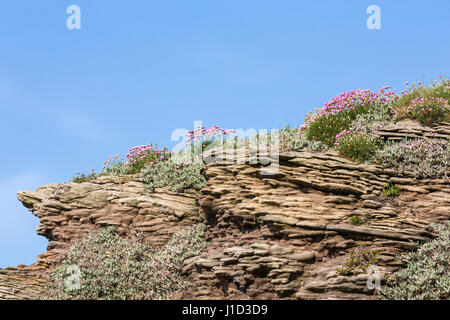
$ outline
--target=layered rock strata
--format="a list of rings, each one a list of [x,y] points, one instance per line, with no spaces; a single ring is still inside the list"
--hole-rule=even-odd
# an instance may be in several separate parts
[[[350,255],[351,250],[361,246],[378,254],[377,266],[382,278],[401,267],[396,255],[415,249],[417,244],[434,238],[431,224],[450,220],[450,185],[445,179],[416,179],[407,172],[402,174],[376,166],[355,164],[333,153],[310,153],[305,151],[285,153],[280,156],[278,171],[273,175],[263,175],[259,164],[233,164],[211,165],[206,168],[207,185],[198,193],[191,191],[177,193],[159,190],[152,194],[146,192],[141,181],[136,176],[102,177],[82,183],[60,183],[41,187],[34,192],[24,191],[18,193],[19,200],[41,220],[37,232],[49,239],[48,251],[39,257],[36,265],[0,270],[0,299],[13,299],[38,298],[42,292],[42,272],[58,261],[59,253],[73,241],[80,238],[89,230],[112,225],[124,236],[134,230],[144,232],[148,241],[157,247],[164,244],[174,232],[186,226],[204,221],[208,227],[209,246],[201,255],[185,261],[183,274],[196,285],[183,292],[178,292],[174,298],[183,299],[376,299],[375,290],[367,285],[368,274],[340,274],[336,271],[343,266]],[[382,188],[389,183],[402,187],[403,193],[397,198],[383,197]],[[352,216],[359,216],[364,223],[358,227],[349,223]]]

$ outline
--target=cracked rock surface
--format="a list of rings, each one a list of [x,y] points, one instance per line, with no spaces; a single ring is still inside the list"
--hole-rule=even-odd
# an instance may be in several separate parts
[[[161,190],[151,194],[144,191],[142,183],[136,176],[102,177],[83,183],[62,183],[43,186],[34,191],[20,191],[17,198],[41,220],[37,232],[49,239],[48,251],[39,256],[35,265],[0,269],[0,299],[37,299],[42,291],[41,273],[54,264],[60,251],[91,229],[114,225],[124,238],[133,230],[144,232],[147,241],[156,246],[162,246],[174,232],[188,225],[204,222],[208,227],[209,246],[202,254],[184,261],[183,275],[195,285],[186,290],[175,294],[175,299],[376,299],[375,291],[367,286],[368,274],[338,274],[337,269],[343,266],[352,249],[362,246],[379,254],[377,264],[383,278],[403,265],[396,255],[415,249],[417,244],[434,238],[430,224],[450,220],[450,185],[445,179],[416,179],[407,173],[399,174],[393,170],[371,165],[355,164],[333,153],[311,153],[306,151],[283,153],[280,158],[278,172],[273,175],[262,175],[260,165],[245,164],[211,165],[205,169],[207,184],[199,193],[192,191],[177,193]],[[398,198],[383,197],[382,188],[390,182],[402,187],[403,192]],[[350,224],[351,216],[358,216],[365,222],[359,226]]]

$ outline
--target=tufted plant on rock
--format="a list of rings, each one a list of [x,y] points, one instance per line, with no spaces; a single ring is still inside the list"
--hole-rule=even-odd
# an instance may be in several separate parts
[[[167,147],[161,149],[156,145],[150,144],[148,145],[142,145],[131,148],[126,156],[127,160],[126,160],[118,155],[110,156],[110,158],[104,162],[101,175],[112,175],[135,174],[140,172],[145,166],[161,162],[170,158],[170,152]]]
[[[161,162],[166,160],[170,157],[170,153],[166,147],[161,149],[159,149],[157,145],[150,144],[146,145],[138,146],[131,148],[127,155],[128,161],[124,166],[130,166],[133,173],[138,173],[148,164],[153,164]]]
[[[175,291],[187,288],[190,284],[182,278],[181,273],[182,264],[185,259],[198,255],[206,247],[207,243],[204,236],[205,226],[201,224],[196,226],[189,227],[174,234],[171,240],[159,251],[144,243],[142,234],[136,234],[126,239],[121,239],[112,227],[88,234],[82,241],[76,241],[68,251],[60,266],[49,271],[46,276],[48,281],[44,299],[63,299],[86,300],[99,299],[103,300],[152,299],[168,299]],[[80,269],[79,286],[67,286],[68,274],[73,265]]]
[[[75,172],[76,176],[72,178],[72,182],[77,183],[81,183],[89,181],[96,178],[97,176],[97,174],[94,169],[91,169],[91,173],[86,175],[83,173],[79,174],[81,173]]]
[[[364,224],[365,220],[366,219],[361,218],[360,216],[354,215],[350,218],[350,222],[352,225],[359,226],[363,224]]]
[[[425,126],[429,126],[435,123],[443,120],[450,112],[450,107],[446,99],[441,98],[428,97],[424,98],[417,98],[412,100],[411,105],[407,107],[407,113],[409,117],[413,119],[417,119],[421,124]]]
[[[100,175],[117,175],[132,174],[134,170],[132,166],[128,165],[127,166],[127,161],[122,158],[117,154],[118,155],[110,156],[109,159],[105,161],[101,172]]]
[[[387,184],[383,189],[383,195],[389,197],[396,197],[400,195],[401,193],[402,188],[394,184]]]
[[[325,144],[320,141],[312,141],[307,139],[304,132],[303,132],[298,128],[294,128],[284,127],[280,132],[280,149],[282,152],[289,151],[300,151],[304,149],[311,151],[325,151],[329,149],[328,145]]]
[[[379,253],[375,251],[370,250],[363,246],[358,246],[357,248],[350,250],[350,255],[345,262],[344,266],[336,270],[336,273],[340,275],[355,275],[366,272],[367,268],[372,265],[376,265],[378,263],[378,259]]]
[[[399,119],[410,117],[412,115],[411,111],[411,106],[413,105],[413,101],[421,101],[423,98],[425,102],[431,99],[430,98],[447,100],[445,101],[450,102],[450,79],[445,79],[441,76],[439,76],[439,80],[435,80],[432,84],[428,86],[423,83],[419,81],[411,84],[408,82],[405,83],[406,89],[400,93],[402,94],[391,101]],[[446,121],[450,120],[449,117],[449,112],[447,111],[444,117]]]

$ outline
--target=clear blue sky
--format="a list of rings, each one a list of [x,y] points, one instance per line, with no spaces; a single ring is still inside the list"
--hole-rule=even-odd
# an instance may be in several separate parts
[[[195,120],[202,120],[206,126],[218,125],[227,128],[277,128],[286,124],[297,125],[301,123],[302,115],[343,91],[356,88],[378,89],[388,83],[399,89],[404,89],[404,82],[436,78],[438,74],[450,75],[450,2],[446,0],[415,1],[407,0],[370,1],[224,0],[160,1],[53,0],[35,1],[13,0],[0,5],[0,123],[1,154],[0,189],[0,267],[33,263],[37,254],[44,252],[48,242],[34,232],[39,221],[16,200],[16,190],[35,188],[43,184],[70,180],[75,171],[88,172],[90,168],[100,169],[104,160],[111,154],[126,153],[129,147],[152,142],[171,147],[170,135],[175,128],[191,129]],[[381,8],[381,30],[368,30],[366,26],[366,8],[373,3]],[[67,30],[66,25],[66,8],[73,4],[81,7],[81,30]]]

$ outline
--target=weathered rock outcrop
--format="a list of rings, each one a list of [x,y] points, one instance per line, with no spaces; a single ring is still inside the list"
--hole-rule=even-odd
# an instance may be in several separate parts
[[[38,233],[49,238],[48,252],[38,257],[38,262],[32,266],[0,271],[0,299],[38,297],[42,288],[38,274],[57,261],[58,253],[72,241],[93,228],[114,225],[124,237],[132,230],[144,231],[148,241],[157,246],[165,243],[172,233],[185,226],[204,221],[208,224],[209,246],[200,256],[186,260],[183,272],[196,286],[174,296],[180,299],[240,299],[375,299],[374,290],[367,287],[367,275],[338,275],[336,270],[344,265],[351,249],[362,245],[379,253],[378,265],[382,275],[390,274],[401,266],[395,255],[415,248],[418,242],[427,241],[433,237],[430,223],[450,220],[450,187],[448,181],[441,179],[416,179],[407,173],[402,174],[376,166],[360,165],[347,161],[333,152],[324,153],[292,152],[281,155],[278,172],[273,176],[261,175],[260,166],[247,164],[211,165],[205,171],[208,182],[198,195],[194,192],[176,193],[159,190],[152,194],[145,192],[139,179],[131,176],[117,177],[102,177],[82,184],[68,183],[54,184],[42,187],[34,192],[20,191],[17,198],[41,220]],[[400,185],[404,192],[395,199],[382,196],[382,187],[390,182]],[[350,218],[355,215],[366,221],[361,227],[350,224]]]
[[[399,268],[402,263],[395,258],[398,254],[415,248],[417,242],[426,241],[433,237],[430,227],[431,222],[447,221],[450,217],[450,188],[448,181],[439,179],[417,180],[407,175],[399,175],[395,171],[374,166],[358,165],[339,157],[335,153],[322,154],[303,152],[291,152],[281,156],[279,172],[274,177],[260,175],[259,169],[249,165],[217,166],[207,168],[208,185],[201,191],[200,203],[211,226],[212,244],[206,252],[188,262],[185,270],[197,284],[188,297],[216,297],[269,299],[284,298],[311,299],[355,299],[376,298],[367,286],[367,275],[346,276],[338,275],[335,271],[344,264],[350,249],[361,245],[380,253],[379,266],[382,274],[388,274]],[[406,191],[395,200],[382,196],[382,187],[389,183],[395,183]],[[354,214],[366,220],[363,226],[353,226],[348,222]]]
[[[413,138],[436,138],[450,140],[450,124],[447,122],[442,122],[434,124],[431,128],[422,126],[416,121],[410,119],[406,119],[395,123],[393,123],[381,126],[375,131],[376,134],[388,140],[402,140],[406,138],[412,139]]]

